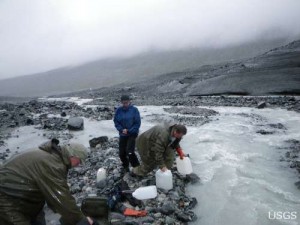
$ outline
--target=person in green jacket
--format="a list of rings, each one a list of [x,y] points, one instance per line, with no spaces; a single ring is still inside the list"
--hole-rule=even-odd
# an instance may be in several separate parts
[[[45,217],[38,222],[36,221],[39,216],[43,214],[43,208],[46,203],[55,212],[60,214],[63,224],[73,225],[77,224],[88,225],[93,225],[93,221],[90,217],[85,217],[77,206],[74,198],[71,194],[67,182],[67,174],[69,169],[83,163],[87,155],[87,150],[82,144],[72,144],[60,146],[58,139],[53,139],[43,144],[36,149],[32,149],[16,155],[0,166],[0,225],[22,225],[45,224]]]
[[[184,154],[179,144],[183,136],[187,134],[187,129],[184,125],[178,124],[171,125],[169,124],[164,124],[162,125],[157,125],[146,131],[138,136],[136,144],[142,162],[140,166],[133,168],[132,175],[140,176],[144,176],[157,167],[158,166],[164,173],[167,169],[171,169],[173,165],[175,153],[174,151],[175,149],[182,160],[184,156]]]

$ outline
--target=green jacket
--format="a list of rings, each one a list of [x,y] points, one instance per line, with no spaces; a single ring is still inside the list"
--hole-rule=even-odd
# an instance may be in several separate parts
[[[169,170],[172,167],[174,160],[175,155],[174,150],[176,147],[180,147],[179,143],[173,147],[170,146],[172,142],[171,133],[173,124],[165,124],[161,125],[157,125],[146,131],[137,137],[136,144],[139,153],[141,156],[143,163],[148,164],[155,164],[161,168],[166,166]]]
[[[41,145],[38,149],[31,149],[23,153],[14,156],[4,164],[0,166],[0,192],[20,200],[20,204],[16,205],[16,209],[20,209],[24,214],[34,218],[42,208],[46,202],[51,209],[61,215],[64,222],[68,224],[75,224],[85,217],[77,206],[74,198],[71,194],[67,182],[67,175],[70,165],[69,154],[63,148],[61,156],[52,149],[51,142]]]

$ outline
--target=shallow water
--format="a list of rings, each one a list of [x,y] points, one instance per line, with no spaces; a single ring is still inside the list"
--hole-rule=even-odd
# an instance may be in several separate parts
[[[198,199],[199,204],[195,211],[199,218],[194,224],[214,225],[219,224],[225,225],[246,224],[252,225],[257,224],[299,224],[300,218],[300,192],[293,183],[299,180],[298,175],[294,169],[290,169],[287,163],[279,161],[286,151],[278,149],[284,145],[284,141],[290,139],[300,139],[300,114],[280,109],[265,109],[261,110],[248,108],[218,107],[213,109],[221,113],[215,120],[198,128],[189,128],[189,132],[182,145],[191,155],[194,171],[202,178],[202,184],[188,186],[188,191]],[[260,129],[271,130],[267,124],[271,123],[282,123],[288,130],[281,130],[275,129],[275,133],[270,135],[262,135],[255,132]],[[286,219],[272,219],[275,212],[285,212]]]

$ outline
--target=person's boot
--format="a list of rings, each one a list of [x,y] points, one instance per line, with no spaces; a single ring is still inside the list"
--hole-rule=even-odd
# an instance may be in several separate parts
[[[136,166],[138,167],[134,167],[130,173],[131,176],[134,177],[140,178],[144,177],[144,173],[143,175],[140,171],[140,166]]]

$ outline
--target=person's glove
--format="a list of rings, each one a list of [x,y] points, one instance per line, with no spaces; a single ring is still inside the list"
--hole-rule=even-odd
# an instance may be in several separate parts
[[[179,146],[177,149],[176,147],[176,150],[181,160],[182,159],[183,159],[185,155],[183,151]]]
[[[143,210],[136,210],[128,208],[126,208],[123,213],[125,216],[133,216],[142,217],[147,215],[147,211]]]

